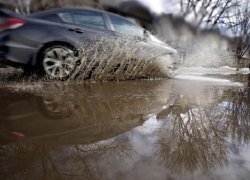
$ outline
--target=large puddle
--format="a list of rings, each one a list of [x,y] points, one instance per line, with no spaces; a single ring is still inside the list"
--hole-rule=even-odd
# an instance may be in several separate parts
[[[79,179],[102,180],[106,179],[115,180],[119,179],[130,180],[201,180],[249,180],[250,164],[249,146],[250,134],[250,89],[247,75],[239,75],[226,76],[222,79],[218,77],[190,76],[179,75],[172,79],[149,81],[137,81],[76,84],[48,83],[30,84],[20,83],[13,85],[6,85],[0,89],[0,179]]]

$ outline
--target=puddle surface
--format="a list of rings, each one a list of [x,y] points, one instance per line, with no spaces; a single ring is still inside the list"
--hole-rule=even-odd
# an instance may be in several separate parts
[[[236,82],[231,81],[232,77],[226,77],[222,79],[210,77],[198,78],[191,76],[179,76],[173,79],[150,81],[139,81],[92,83],[82,85],[42,84],[33,88],[20,83],[0,89],[0,179],[96,179],[149,180],[154,179],[161,180],[198,180],[202,179],[209,180],[245,180],[249,178],[250,166],[249,146],[250,134],[250,91],[247,75],[240,78],[233,78]]]

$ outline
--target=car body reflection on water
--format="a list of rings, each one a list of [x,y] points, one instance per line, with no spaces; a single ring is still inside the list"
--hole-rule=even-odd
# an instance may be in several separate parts
[[[92,143],[98,141],[107,139],[118,135],[130,130],[135,127],[142,125],[146,118],[143,114],[132,112],[136,109],[130,108],[128,103],[123,101],[122,104],[118,105],[116,99],[96,99],[86,95],[84,99],[74,100],[75,96],[71,99],[64,97],[59,97],[35,95],[31,93],[15,93],[5,89],[1,93],[2,97],[7,97],[8,99],[2,101],[1,118],[1,133],[3,141],[20,140],[20,139],[27,140],[27,139],[57,143],[75,144]]]
[[[144,83],[130,82],[132,86],[128,86],[122,82],[117,84],[112,82],[108,83],[95,84],[67,87],[69,86],[48,86],[44,92],[39,94],[22,91],[15,92],[13,89],[0,89],[1,93],[1,124],[7,128],[12,130],[15,134],[20,134],[16,132],[21,132],[23,139],[37,139],[49,141],[53,141],[61,143],[78,144],[96,142],[94,141],[103,140],[127,132],[133,128],[141,125],[148,119],[150,114],[156,110],[160,111],[170,98],[168,92],[162,98],[155,95],[154,89],[160,86],[161,82],[151,83],[145,81]],[[154,85],[155,87],[150,90]],[[77,142],[80,138],[81,140]]]
[[[247,146],[250,139],[250,111],[249,88],[236,87],[234,83],[225,84],[212,82],[206,83],[176,80],[162,80],[164,81],[116,82],[100,83],[75,86],[65,86],[45,87],[43,92],[36,95],[32,93],[14,93],[5,89],[1,93],[5,99],[1,104],[2,108],[1,117],[2,133],[8,129],[18,135],[23,134],[27,140],[18,141],[16,137],[15,142],[0,147],[0,158],[2,162],[0,179],[34,179],[39,174],[40,179],[152,179],[157,171],[157,179],[202,179],[212,177],[216,179],[223,179],[223,173],[227,173],[227,178],[239,173],[237,167],[241,167],[240,176],[247,180],[249,167],[244,152],[248,150]],[[18,112],[24,112],[24,108],[26,113],[17,116]],[[9,139],[6,143],[10,143]]]

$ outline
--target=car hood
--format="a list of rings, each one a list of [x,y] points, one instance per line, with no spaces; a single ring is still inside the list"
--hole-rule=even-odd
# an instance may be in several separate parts
[[[150,33],[150,37],[145,41],[140,42],[141,46],[150,48],[154,49],[158,49],[160,51],[164,54],[174,55],[178,54],[178,51],[169,45],[160,40],[156,37],[151,34]]]
[[[151,41],[148,42],[151,43],[157,46],[159,46],[166,49],[171,52],[175,54],[178,53],[177,50],[176,50],[172,47],[162,41],[153,35],[151,33],[150,36]]]
[[[172,47],[164,43],[161,43],[153,41],[148,41],[148,43],[160,48],[164,48],[166,50],[170,53],[174,54],[178,53],[177,50],[176,50]]]

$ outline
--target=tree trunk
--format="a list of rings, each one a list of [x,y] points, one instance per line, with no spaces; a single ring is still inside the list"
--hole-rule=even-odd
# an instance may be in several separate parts
[[[236,60],[236,67],[237,71],[239,71],[240,65],[240,63],[241,57],[237,57]]]

